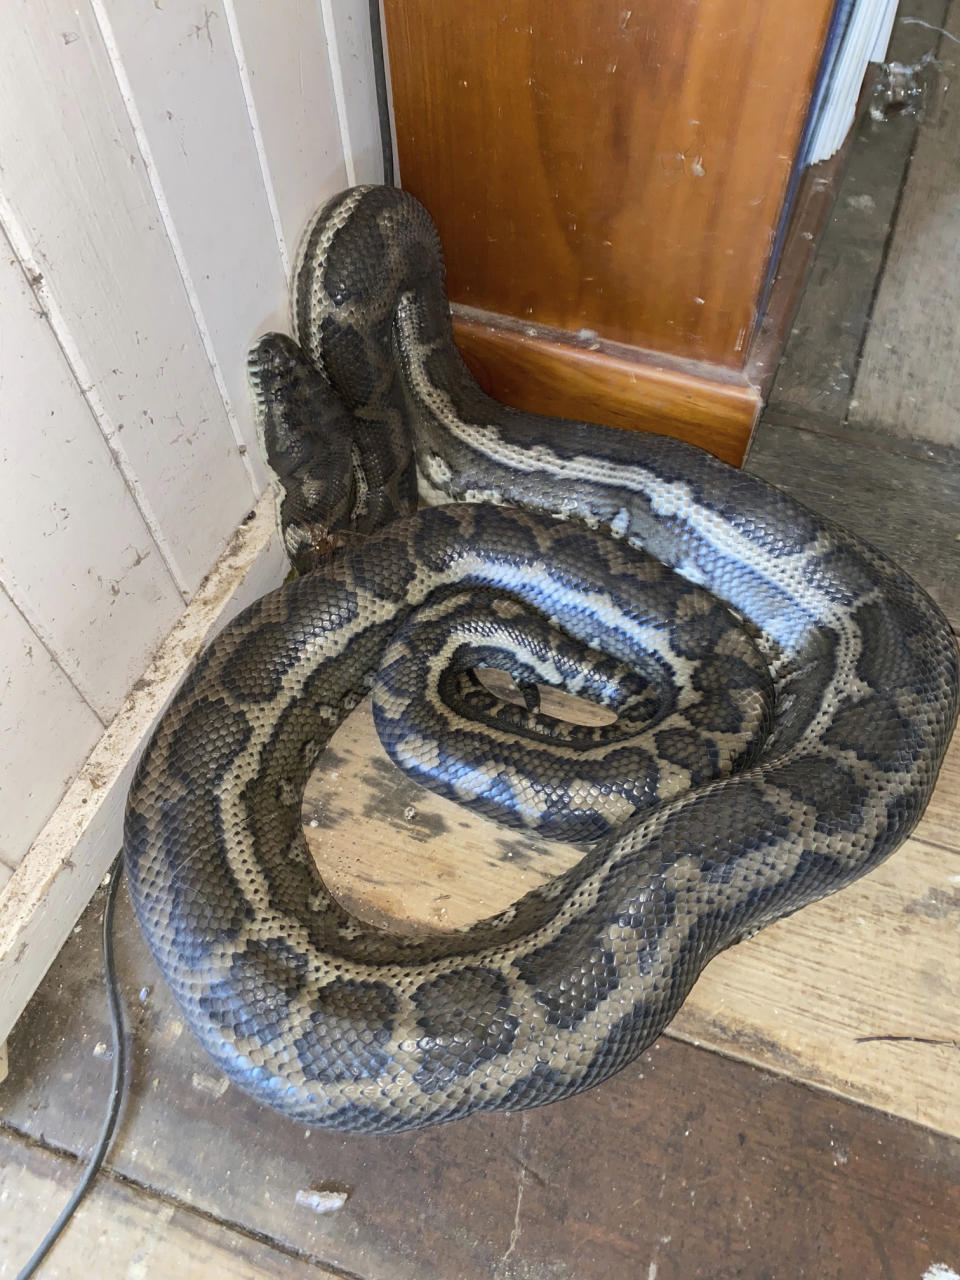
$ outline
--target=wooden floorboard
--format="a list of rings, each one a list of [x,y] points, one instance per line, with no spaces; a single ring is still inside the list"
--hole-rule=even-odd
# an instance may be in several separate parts
[[[960,1097],[956,1088],[960,1061],[960,1030],[955,1013],[960,1004],[960,964],[956,944],[960,905],[960,853],[912,839],[874,873],[843,892],[803,911],[715,960],[703,975],[671,1029],[671,1033],[767,1067],[953,1135],[960,1135]]]
[[[67,1276],[88,1268],[93,1235],[120,1251],[139,1238],[174,1247],[166,1235],[200,1230],[195,1219],[163,1221],[171,1201],[245,1230],[365,1280],[643,1280],[852,1280],[919,1280],[935,1263],[957,1267],[960,1212],[960,1142],[667,1037],[606,1085],[567,1102],[522,1115],[478,1116],[441,1129],[382,1138],[328,1135],[266,1112],[220,1078],[181,1020],[141,940],[124,894],[118,920],[118,959],[134,1038],[130,1095],[110,1167],[155,1197],[123,1212],[133,1224],[80,1228],[60,1245]],[[37,1171],[33,1150],[9,1145],[19,1129],[72,1152],[86,1152],[99,1125],[108,1088],[107,1031],[99,970],[97,900],[60,957],[11,1040],[11,1077],[0,1089],[0,1132],[9,1144],[0,1151],[18,1221],[16,1243],[25,1252],[57,1209],[46,1166]],[[330,1189],[348,1194],[343,1209],[318,1217],[303,1201]],[[99,1267],[102,1275],[178,1275],[174,1264],[142,1269]],[[13,1252],[6,1249],[0,1275],[12,1275]],[[54,1179],[61,1189],[68,1181],[66,1168]]]
[[[960,267],[956,248],[960,239],[960,88],[955,69],[960,57],[960,4],[954,2],[945,21],[939,79],[930,95],[898,215],[896,229],[872,316],[851,404],[851,420],[885,425],[907,436],[960,447],[960,305]]]
[[[891,114],[884,122],[875,122],[867,112],[859,122],[832,215],[822,237],[770,399],[770,408],[819,415],[837,423],[846,420],[880,275],[919,123],[915,115]],[[936,29],[942,25],[951,0],[914,0],[909,9],[915,23],[896,23],[888,57],[907,65],[918,62],[937,42]],[[923,363],[925,354],[920,344],[910,343],[910,360]],[[946,273],[950,288],[958,290],[957,271]]]
[[[176,1276],[176,1280],[295,1280],[310,1277],[320,1280],[337,1280],[334,1274],[311,1259],[298,1257],[139,1187],[102,1176],[75,1216],[67,1232],[48,1255],[39,1273],[45,1280],[88,1280],[92,1269],[103,1278],[126,1277],[133,1280]],[[11,1276],[28,1259],[76,1184],[82,1170],[77,1160],[24,1140],[7,1129],[0,1133],[0,1277]]]
[[[940,457],[924,459],[893,453],[888,450],[777,424],[775,412],[769,412],[754,436],[745,469],[782,487],[810,507],[848,527],[892,557],[925,587],[945,612],[955,629],[960,631],[960,464],[945,465]]]

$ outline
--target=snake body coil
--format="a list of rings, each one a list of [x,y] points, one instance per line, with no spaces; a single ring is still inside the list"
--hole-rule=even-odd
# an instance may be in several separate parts
[[[929,798],[957,712],[957,647],[933,602],[884,556],[762,482],[667,438],[541,418],[506,408],[482,394],[454,350],[435,230],[416,200],[391,188],[355,188],[329,202],[309,230],[296,274],[294,316],[299,346],[278,334],[263,338],[250,357],[269,455],[284,484],[283,524],[291,557],[305,575],[265,597],[232,623],[201,658],[155,732],[130,791],[124,844],[134,904],[149,944],[196,1034],[230,1077],[260,1100],[309,1123],[343,1130],[398,1131],[492,1109],[515,1110],[572,1095],[625,1066],[665,1028],[709,959],[747,934],[848,883],[887,856],[914,826]],[[415,940],[372,929],[348,914],[328,893],[305,846],[299,811],[307,776],[337,725],[372,687],[387,749],[424,782],[523,828],[595,840],[579,865],[487,921],[455,933]],[[607,731],[551,725],[531,706],[506,708],[470,681],[471,668],[507,665],[524,687],[552,681],[607,702],[619,715]],[[341,529],[368,534],[328,557]],[[412,680],[418,656],[432,684]]]

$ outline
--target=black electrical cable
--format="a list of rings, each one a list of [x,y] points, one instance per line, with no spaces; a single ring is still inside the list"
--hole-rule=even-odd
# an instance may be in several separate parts
[[[373,55],[376,93],[383,167],[383,184],[388,185],[395,185],[394,160],[392,145],[392,136],[380,10],[380,0],[369,0],[369,21]]]
[[[29,1280],[52,1248],[91,1186],[109,1149],[119,1115],[123,1098],[126,1058],[122,1011],[115,969],[113,942],[113,922],[116,898],[122,870],[122,856],[113,865],[103,916],[102,933],[104,971],[113,1040],[113,1068],[109,1107],[96,1145],[79,1184],[31,1258],[18,1274],[15,1280]]]

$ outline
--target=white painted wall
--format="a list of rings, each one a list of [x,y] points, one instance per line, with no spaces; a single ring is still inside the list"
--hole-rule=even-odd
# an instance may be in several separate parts
[[[857,103],[869,64],[884,62],[900,0],[847,0],[849,12],[846,28],[836,49],[832,50],[826,81],[822,90],[822,96],[816,105],[812,131],[805,148],[805,163],[812,165],[832,157],[843,144],[854,121]]]
[[[4,687],[0,703],[0,887],[23,861],[156,652],[269,482],[257,442],[245,378],[246,351],[259,332],[286,325],[288,276],[300,231],[316,205],[351,181],[378,180],[379,146],[369,45],[357,0],[8,0],[0,0],[0,536],[0,639]]]

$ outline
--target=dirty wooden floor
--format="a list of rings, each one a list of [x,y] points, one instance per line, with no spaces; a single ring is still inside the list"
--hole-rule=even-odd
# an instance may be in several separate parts
[[[133,1049],[129,1097],[107,1170],[40,1274],[84,1278],[92,1263],[104,1278],[361,1276],[364,1280],[788,1280],[955,1280],[960,1270],[960,745],[955,744],[933,803],[916,835],[874,875],[727,953],[709,968],[670,1033],[613,1081],[570,1102],[516,1116],[482,1116],[426,1133],[380,1139],[328,1136],[267,1113],[225,1084],[185,1029],[120,895],[116,943]],[[949,80],[941,110],[919,130],[910,118],[862,127],[768,410],[747,465],[886,548],[925,584],[960,628],[960,475],[957,428],[938,410],[928,431],[916,411],[944,381],[944,350],[957,350],[960,268],[934,252],[960,203],[955,123],[960,101]],[[345,900],[376,920],[443,929],[492,909],[568,863],[572,850],[544,848],[469,820],[397,776],[370,738],[369,716],[361,707],[343,730],[308,792],[304,818],[314,851]],[[13,1277],[70,1192],[100,1124],[109,1083],[108,1030],[100,970],[98,898],[90,906],[10,1040],[10,1076],[0,1088],[0,1277]],[[918,0],[909,13],[960,35],[960,4]],[[898,57],[913,61],[937,42],[928,27],[898,26]],[[939,309],[926,333],[916,274],[935,273]],[[911,402],[878,355],[887,341],[916,392]],[[337,1212],[316,1213],[317,1192],[347,1195]],[[938,200],[925,213],[921,183],[933,184]],[[911,325],[897,312],[901,292]]]

